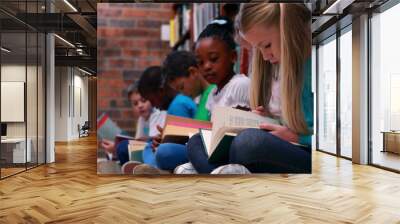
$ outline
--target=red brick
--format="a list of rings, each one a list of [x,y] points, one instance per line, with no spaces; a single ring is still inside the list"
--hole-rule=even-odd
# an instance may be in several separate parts
[[[121,72],[119,71],[113,70],[109,70],[107,71],[103,71],[98,73],[98,79],[99,77],[98,81],[99,83],[99,79],[117,79],[121,78]],[[98,65],[98,67],[102,67],[102,65]]]
[[[124,29],[118,28],[111,28],[107,27],[107,28],[102,27],[97,29],[97,36],[100,38],[109,37],[116,38],[122,36],[124,33]]]
[[[109,67],[113,68],[117,67],[115,68],[134,68],[135,66],[135,62],[133,60],[129,59],[110,59],[109,62]]]
[[[123,56],[134,57],[138,57],[148,52],[146,51],[135,49],[124,49],[122,54]]]
[[[104,6],[105,7],[101,6],[100,7],[98,6],[102,4],[98,4],[97,14],[99,18],[112,17],[116,17],[122,14],[122,10],[117,8],[112,8]]]
[[[152,4],[152,5],[132,3],[108,3],[108,4],[98,4],[98,18],[101,23],[98,29],[98,86],[98,111],[104,111],[126,131],[133,133],[136,121],[129,103],[126,97],[126,89],[128,85],[138,79],[146,67],[153,65],[160,65],[168,52],[170,52],[169,42],[160,42],[160,26],[163,24],[168,24],[172,14],[172,4]]]
[[[147,28],[160,29],[161,25],[166,23],[158,20],[153,20],[147,19],[149,20],[138,20],[136,23],[137,27],[143,28]]]
[[[148,12],[144,10],[141,10],[133,8],[125,8],[122,12],[122,17],[126,18],[133,17],[138,17],[142,18],[147,16]]]
[[[160,37],[160,29],[155,29],[141,28],[137,28],[135,29],[125,29],[123,33],[124,37],[148,37],[152,38],[156,37]]]

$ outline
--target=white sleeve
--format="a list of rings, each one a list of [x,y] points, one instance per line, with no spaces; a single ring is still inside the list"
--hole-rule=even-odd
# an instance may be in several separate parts
[[[152,137],[153,137],[159,134],[159,132],[157,128],[157,124],[158,125],[162,127],[164,126],[167,113],[166,111],[161,111],[157,109],[155,109],[153,113],[150,115],[149,122],[149,136]]]
[[[135,138],[137,138],[135,139],[140,138],[145,136],[144,130],[144,127],[145,123],[143,117],[139,117],[138,121],[137,122],[136,129],[136,133]]]
[[[232,84],[229,89],[229,93],[227,93],[228,101],[229,107],[234,107],[238,106],[251,108],[250,107],[250,99],[249,95],[250,89],[250,79],[246,76],[243,75],[242,77],[238,78],[232,82]]]

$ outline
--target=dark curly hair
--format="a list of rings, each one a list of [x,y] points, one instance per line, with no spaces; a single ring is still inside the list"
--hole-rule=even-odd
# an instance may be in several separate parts
[[[225,42],[229,49],[234,50],[236,49],[236,44],[234,40],[234,26],[232,21],[227,17],[217,17],[209,24],[206,27],[200,34],[197,41],[198,43],[201,39],[208,38],[217,38]]]

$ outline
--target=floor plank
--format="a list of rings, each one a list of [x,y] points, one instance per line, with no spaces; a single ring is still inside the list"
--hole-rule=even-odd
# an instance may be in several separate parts
[[[338,158],[319,152],[313,152],[313,175],[263,175],[236,177],[164,177],[98,176],[96,172],[96,138],[90,137],[65,144],[56,144],[56,163],[36,168],[0,181],[0,223],[400,223],[400,175],[369,166],[354,165],[350,161]]]

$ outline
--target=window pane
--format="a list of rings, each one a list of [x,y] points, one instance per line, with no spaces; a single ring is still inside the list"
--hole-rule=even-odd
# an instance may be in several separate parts
[[[341,145],[340,147],[341,151],[341,155],[347,157],[352,158],[352,33],[350,29],[350,31],[341,35],[340,40],[340,70],[341,68],[340,77],[340,104],[341,138]]]
[[[394,169],[400,170],[400,155],[392,152],[400,153],[400,134],[390,133],[386,135],[387,139],[384,139],[384,134],[381,132],[400,131],[400,112],[399,108],[400,84],[400,65],[399,61],[400,43],[400,30],[396,28],[400,19],[400,3],[392,8],[380,14],[375,14],[371,20],[372,30],[372,56],[372,74],[371,81],[372,95],[371,99],[372,137],[372,163],[387,167]],[[386,147],[383,146],[386,141]]]
[[[319,46],[318,51],[318,113],[319,117],[318,138],[318,148],[327,152],[336,153],[336,42],[335,37],[333,40],[325,44]]]

